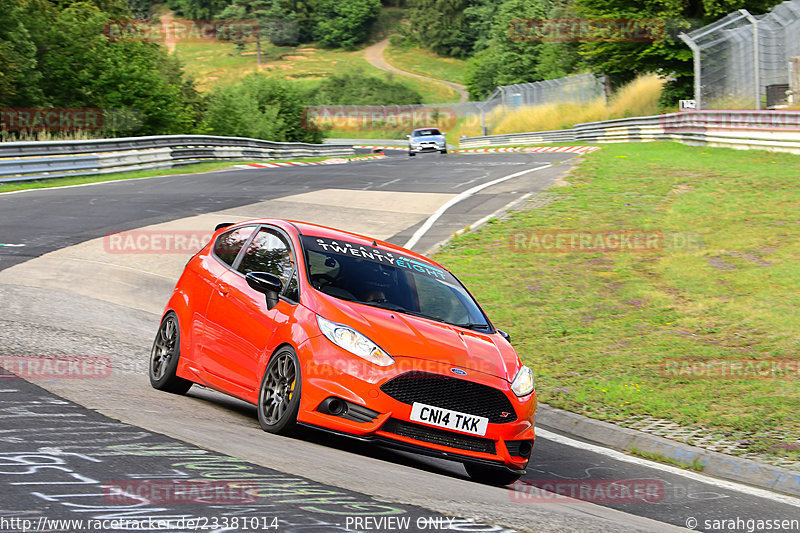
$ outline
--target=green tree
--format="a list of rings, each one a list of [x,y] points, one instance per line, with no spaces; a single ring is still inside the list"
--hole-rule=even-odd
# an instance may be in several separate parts
[[[544,0],[507,0],[499,8],[493,21],[491,36],[488,47],[471,59],[468,68],[466,78],[468,88],[472,96],[476,98],[486,97],[496,86],[537,81],[543,79],[537,72],[541,42],[530,42],[525,38],[520,38],[519,33],[510,30],[520,24],[525,24],[532,19],[542,19],[546,17],[547,7]]]
[[[378,17],[381,7],[380,0],[318,0],[317,9],[317,23],[315,29],[314,36],[325,47],[336,47],[351,48],[363,42],[368,38],[371,25]]]
[[[262,41],[267,40],[277,45],[284,46],[297,45],[299,37],[294,13],[284,9],[279,0],[234,0],[234,2],[226,8],[216,17],[220,20],[253,20],[257,23],[258,29],[255,34],[257,53],[257,65],[260,66],[262,53],[261,47]]]
[[[474,43],[476,37],[470,35],[470,21],[464,11],[476,4],[476,0],[410,0],[410,26],[416,40],[438,54],[464,58],[472,52]]]
[[[42,76],[38,68],[36,44],[24,21],[42,16],[35,3],[16,0],[0,0],[0,107],[18,107],[44,104],[44,94],[39,86]]]
[[[320,143],[323,136],[321,131],[303,123],[304,109],[302,96],[298,89],[284,82],[253,73],[244,78],[241,82],[215,89],[208,97],[207,108],[202,129],[206,133],[217,135],[238,136],[278,141]]]
[[[231,4],[231,0],[168,0],[167,5],[176,15],[192,20],[210,20],[214,18],[222,12],[227,7]],[[135,0],[139,2],[148,0]]]
[[[664,93],[672,98],[691,96],[692,72],[692,51],[678,37],[679,33],[710,23],[737,9],[744,8],[754,14],[762,14],[781,0],[670,0],[574,0],[577,13],[582,17],[590,19],[641,19],[651,21],[663,21],[665,30],[652,41],[642,42],[611,40],[594,40],[581,43],[578,49],[584,60],[595,73],[605,74],[614,87],[628,82],[640,73],[654,73],[674,76]]]

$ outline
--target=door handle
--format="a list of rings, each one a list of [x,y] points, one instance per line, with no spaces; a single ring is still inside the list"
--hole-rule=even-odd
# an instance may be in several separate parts
[[[223,296],[227,296],[229,292],[229,288],[224,286],[217,286],[217,290],[219,294]]]

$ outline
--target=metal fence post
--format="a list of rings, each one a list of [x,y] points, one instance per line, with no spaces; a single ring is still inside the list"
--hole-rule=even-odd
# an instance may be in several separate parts
[[[701,51],[698,45],[690,36],[685,33],[680,33],[679,38],[685,42],[689,46],[692,51],[693,55],[694,85],[694,91],[695,107],[698,111],[702,109],[701,72]]]
[[[740,11],[752,25],[753,37],[753,71],[755,90],[755,109],[760,111],[761,107],[760,84],[759,49],[758,20],[745,9],[741,9]]]

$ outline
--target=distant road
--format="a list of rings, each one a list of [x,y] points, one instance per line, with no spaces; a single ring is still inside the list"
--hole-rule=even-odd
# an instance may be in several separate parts
[[[389,39],[387,38],[365,49],[365,56],[368,62],[377,68],[400,75],[417,78],[443,84],[458,92],[460,96],[460,102],[468,102],[469,95],[464,85],[421,75],[401,70],[393,66],[386,61],[383,54],[389,43]]]

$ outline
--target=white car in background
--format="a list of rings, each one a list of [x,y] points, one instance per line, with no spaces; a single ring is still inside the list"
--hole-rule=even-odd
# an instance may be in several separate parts
[[[412,134],[407,136],[409,143],[409,156],[414,156],[418,153],[425,152],[433,152],[437,151],[442,154],[447,153],[447,147],[445,133],[436,128],[429,127],[427,128],[420,128],[413,130]]]

